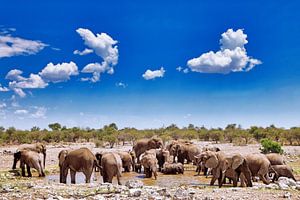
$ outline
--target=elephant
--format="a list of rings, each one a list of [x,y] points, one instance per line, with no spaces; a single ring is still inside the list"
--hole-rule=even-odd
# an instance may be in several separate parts
[[[94,167],[100,167],[94,154],[87,148],[81,148],[79,149],[73,150],[69,152],[70,151],[62,150],[58,155],[60,171],[60,183],[66,183],[66,179],[68,174],[68,170],[70,169],[71,179],[71,184],[75,184],[76,171],[77,172],[83,172],[86,178],[86,180],[85,178],[86,183],[90,183],[90,180]]]
[[[104,182],[112,183],[112,180],[114,176],[117,176],[117,180],[119,185],[121,185],[120,177],[123,175],[121,175],[122,169],[122,160],[119,154],[111,152],[107,153],[96,153],[96,157],[99,162],[101,163],[100,168],[100,172],[103,178],[103,182],[106,183]]]
[[[270,154],[266,154],[267,159],[270,161],[271,165],[285,165],[285,162],[283,156],[277,153],[268,153]]]
[[[285,177],[293,179],[295,181],[296,181],[295,177],[294,177],[292,168],[290,166],[286,165],[272,165],[270,168],[270,173],[274,173],[274,176],[272,182],[273,182],[277,181],[279,177]]]
[[[270,166],[271,166],[270,162],[264,154],[256,153],[252,154],[250,154],[245,156],[246,162],[247,162],[252,175],[252,177],[258,176],[263,182],[265,184],[269,184],[270,182],[268,178],[268,174]]]
[[[152,151],[148,151],[142,156],[141,163],[141,164],[144,168],[144,173],[146,174],[146,178],[152,178],[152,172],[156,181],[157,178],[157,170],[158,172],[157,166],[157,162],[156,155],[152,153],[154,152]]]
[[[233,174],[235,175],[231,176],[233,180],[233,186],[236,187],[237,185],[238,177],[239,179],[241,173],[243,173],[246,179],[246,183],[248,187],[252,187],[251,177],[251,173],[247,163],[244,157],[239,154],[234,154],[230,156],[226,156],[223,152],[219,151],[219,152],[218,152],[207,151],[203,152],[198,156],[200,160],[202,160],[206,168],[211,168],[213,176],[211,180],[210,185],[214,185],[215,182],[218,178],[218,183],[219,187],[222,187],[227,171],[232,170]]]
[[[187,163],[194,162],[194,157],[199,154],[200,154],[201,151],[199,147],[198,149],[198,146],[189,142],[179,141],[173,141],[171,145],[170,143],[169,147],[170,155],[174,156],[173,157],[173,162],[175,162],[175,158],[177,157],[177,161],[182,163],[183,165],[184,163],[184,161],[187,160]]]
[[[122,161],[122,167],[123,167],[125,172],[130,172],[131,166],[134,171],[134,169],[132,157],[130,154],[131,153],[125,152],[117,152],[117,153],[120,157]]]
[[[197,175],[199,176],[202,170],[204,173],[204,174],[206,177],[207,178],[210,172],[211,171],[207,168],[206,168],[204,164],[198,156],[199,154],[195,156],[194,157],[194,164],[197,166],[196,171],[198,173]],[[203,147],[202,150],[202,152],[209,151],[215,152],[219,152],[221,150],[217,147]]]
[[[137,160],[137,163],[140,163],[140,155],[144,153],[146,151],[152,149],[156,149],[161,148],[163,147],[163,143],[162,139],[161,139],[157,137],[153,137],[149,139],[142,139],[138,140],[134,146],[133,147],[133,151],[135,152]]]
[[[165,162],[162,169],[162,173],[167,174],[183,174],[184,172],[184,168],[182,163],[170,163],[166,162],[166,164]]]
[[[18,147],[17,151],[26,150],[33,151],[38,153],[42,153],[44,157],[43,160],[43,165],[45,169],[46,155],[46,145],[45,145],[41,143],[36,143],[38,144],[23,144]]]
[[[156,158],[158,161],[158,171],[161,172],[161,168],[162,169],[165,162],[169,162],[169,160],[170,154],[168,150],[160,149],[158,150],[156,150]]]
[[[140,163],[135,163],[135,172],[140,173],[141,173],[141,167],[142,167]]]
[[[129,151],[129,153],[132,159],[132,171],[137,171],[135,170],[136,162],[136,155],[134,151]]]
[[[43,170],[42,161],[38,153],[34,151],[24,150],[22,150],[15,153],[14,154],[14,158],[13,169],[16,169],[16,164],[20,159],[20,164],[22,172],[22,176],[25,177],[25,166],[26,164],[27,174],[28,172],[28,177],[32,177],[32,175],[30,169],[31,168],[33,168],[37,170],[39,175],[39,177],[44,177],[45,175]]]

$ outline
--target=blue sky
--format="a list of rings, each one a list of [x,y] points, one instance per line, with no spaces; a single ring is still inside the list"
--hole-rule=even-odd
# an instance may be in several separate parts
[[[33,126],[46,127],[49,123],[56,122],[69,126],[89,127],[98,128],[108,123],[115,122],[121,127],[153,128],[174,123],[180,126],[185,126],[191,123],[199,126],[222,127],[229,123],[236,123],[246,127],[253,125],[266,126],[273,124],[282,127],[298,126],[300,118],[300,72],[299,68],[300,32],[300,18],[298,1],[251,1],[155,1],[25,1],[2,1],[0,19],[0,125],[27,129]]]

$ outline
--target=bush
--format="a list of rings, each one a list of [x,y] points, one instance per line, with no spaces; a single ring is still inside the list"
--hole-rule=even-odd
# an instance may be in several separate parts
[[[261,153],[278,153],[282,154],[283,153],[283,149],[282,149],[280,144],[279,143],[266,138],[264,139],[262,139],[261,142],[262,147],[259,149],[263,152]]]

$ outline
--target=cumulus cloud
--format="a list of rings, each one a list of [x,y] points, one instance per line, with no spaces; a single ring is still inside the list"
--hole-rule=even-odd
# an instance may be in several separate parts
[[[164,77],[165,71],[163,67],[162,66],[159,70],[155,70],[153,71],[148,69],[142,76],[145,80],[149,80],[154,79],[158,77]]]
[[[81,56],[89,54],[95,52],[91,49],[86,48],[82,51],[76,50],[72,53],[76,55],[81,55]]]
[[[26,93],[22,90],[25,89],[43,88],[47,87],[48,84],[37,74],[29,74],[31,75],[27,78],[26,78],[22,76],[23,72],[20,70],[15,69],[10,71],[9,71],[6,76],[6,79],[11,80],[9,83],[9,88],[21,97],[25,97],[26,95]]]
[[[10,90],[6,87],[2,87],[1,83],[0,85],[0,92],[6,92]]]
[[[29,40],[17,37],[14,37],[10,35],[0,35],[0,58],[21,55],[28,55],[35,54],[42,50],[43,48],[47,46],[47,45],[37,40]]]
[[[73,76],[78,75],[78,69],[77,65],[73,62],[72,61],[69,63],[60,63],[55,65],[52,63],[47,64],[47,66],[38,74],[47,82],[54,82],[52,83],[64,82],[70,79],[70,76]]]
[[[80,28],[75,31],[83,38],[84,42],[84,43],[89,49],[94,51],[96,55],[97,55],[103,59],[104,60],[100,63],[91,63],[87,65],[82,71],[84,73],[92,73],[94,77],[90,78],[84,78],[81,80],[85,81],[89,80],[92,82],[96,82],[100,80],[100,74],[105,72],[109,74],[113,74],[114,72],[114,66],[117,65],[118,61],[119,54],[118,51],[117,41],[112,39],[108,34],[104,33],[94,35],[91,31],[87,29]],[[80,52],[79,51],[75,53],[79,53]],[[88,69],[84,69],[87,67],[88,67]],[[83,53],[85,50],[84,51],[80,53]]]
[[[241,28],[236,31],[232,29],[228,29],[226,32],[221,35],[220,44],[220,50],[216,52],[210,51],[188,61],[187,64],[191,71],[205,73],[218,73],[227,74],[231,72],[248,71],[252,69],[257,65],[262,63],[260,60],[249,57],[246,50],[245,46],[248,42],[247,40],[247,36]]]
[[[80,72],[85,73],[91,73],[94,75],[90,78],[83,78],[80,80],[85,81],[98,82],[100,80],[100,76],[102,72],[103,73],[107,70],[106,67],[107,66],[104,66],[99,63],[91,63],[87,65],[82,69],[82,71]]]

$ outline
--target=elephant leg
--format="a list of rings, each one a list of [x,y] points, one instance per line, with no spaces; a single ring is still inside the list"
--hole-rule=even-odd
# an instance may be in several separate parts
[[[117,177],[118,185],[122,185],[120,179],[120,175],[121,174],[117,173]]]
[[[267,174],[263,174],[259,173],[258,175],[259,177],[263,182],[263,183],[268,185],[270,183],[268,179],[266,177]]]
[[[29,165],[26,165],[27,173],[28,173],[28,177],[32,177],[32,176],[31,172],[30,167]]]
[[[76,171],[75,171],[71,169],[70,170],[71,180],[71,184],[75,184],[76,182],[75,178],[76,176]]]
[[[212,187],[217,179],[217,177],[213,176],[211,180],[210,184]]]
[[[22,176],[25,177],[25,164],[22,162],[21,161],[20,166],[22,172]]]
[[[93,171],[93,168],[92,170],[85,173],[84,172],[86,179],[86,183],[90,183],[91,176]]]

